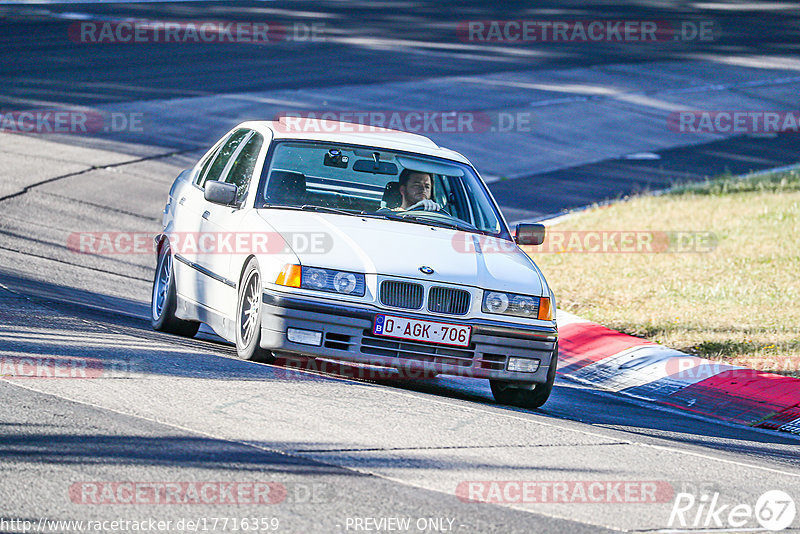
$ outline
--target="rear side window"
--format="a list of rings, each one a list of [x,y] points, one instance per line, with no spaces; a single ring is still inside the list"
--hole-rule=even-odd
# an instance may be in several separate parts
[[[250,130],[242,129],[233,133],[213,159],[209,169],[202,179],[201,187],[203,187],[207,181],[218,181],[228,162],[241,143],[246,137]]]

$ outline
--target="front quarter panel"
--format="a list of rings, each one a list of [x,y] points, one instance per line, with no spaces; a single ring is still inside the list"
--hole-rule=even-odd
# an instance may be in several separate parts
[[[240,220],[236,233],[242,236],[244,246],[236,246],[235,253],[231,256],[232,274],[238,283],[248,261],[254,257],[258,263],[264,287],[275,282],[278,275],[286,264],[300,264],[299,259],[284,240],[277,230],[258,215],[257,210],[250,208]]]

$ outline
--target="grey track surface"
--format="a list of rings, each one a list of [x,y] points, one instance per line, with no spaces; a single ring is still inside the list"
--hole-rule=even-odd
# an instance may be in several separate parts
[[[786,56],[795,49],[798,14],[792,2],[773,2],[779,9],[725,9],[734,2],[720,2],[717,9],[702,10],[687,2],[604,2],[592,4],[576,1],[539,2],[535,6],[523,1],[495,2],[472,0],[454,4],[422,1],[400,2],[289,1],[279,5],[260,2],[227,2],[132,4],[97,4],[65,3],[1,6],[3,17],[4,100],[13,105],[32,100],[78,104],[182,97],[225,93],[363,84],[530,69],[566,68],[668,60],[687,61],[706,54],[739,52]],[[227,43],[164,46],[156,43],[129,45],[97,46],[71,42],[66,29],[80,17],[61,17],[57,15],[76,12],[93,14],[95,20],[120,20],[128,17],[157,20],[204,20],[325,24],[325,42],[273,42],[268,48]],[[524,43],[513,46],[487,46],[460,40],[455,33],[456,24],[465,20],[562,19],[588,20],[712,21],[718,29],[715,40],[661,43]],[[25,65],[25,76],[19,76],[16,63]]]
[[[433,127],[421,130],[441,144],[465,153],[493,183],[493,192],[511,220],[535,218],[595,201],[725,172],[744,172],[797,162],[798,134],[754,139],[737,133],[677,133],[668,126],[669,113],[682,110],[796,111],[800,82],[796,40],[799,10],[791,1],[764,4],[659,2],[586,3],[460,2],[457,7],[435,2],[296,2],[278,6],[257,2],[241,2],[0,5],[0,60],[0,112],[85,107],[101,112],[143,115],[143,128],[60,137],[59,142],[108,148],[136,156],[206,147],[237,122],[250,118],[270,119],[283,112],[359,111],[402,112],[410,111],[483,113],[493,120],[490,131],[442,132]],[[461,41],[456,31],[458,23],[471,20],[512,19],[564,20],[568,19],[664,21],[672,25],[712,23],[714,30],[709,40],[669,40],[653,43],[571,42],[499,44]],[[324,24],[321,41],[279,41],[263,45],[224,43],[199,44],[181,43],[92,44],[71,41],[67,29],[82,20],[130,20],[254,22]],[[521,116],[530,121],[504,130],[499,117]],[[657,160],[628,160],[627,156],[644,152],[662,156]]]
[[[659,188],[674,180],[795,163],[797,137],[673,136],[658,121],[674,107],[797,109],[797,7],[770,2],[771,8],[737,8],[733,2],[711,3],[705,10],[683,2],[581,3],[526,4],[511,3],[342,2],[4,5],[0,2],[0,101],[4,110],[84,105],[103,110],[146,111],[154,119],[146,131],[119,136],[0,136],[0,358],[79,358],[101,371],[94,379],[3,378],[0,383],[0,519],[162,519],[257,516],[279,518],[282,532],[349,532],[354,518],[446,518],[456,532],[598,532],[606,529],[648,532],[667,529],[672,501],[654,504],[464,503],[455,496],[459,483],[473,480],[586,481],[664,481],[677,491],[717,491],[722,504],[754,503],[765,490],[784,489],[800,504],[800,465],[796,437],[728,425],[646,405],[560,380],[548,405],[535,413],[494,404],[486,382],[460,379],[375,382],[349,379],[354,370],[343,366],[336,377],[240,361],[207,330],[192,341],[152,332],[146,319],[154,259],[149,255],[87,255],[68,250],[69,235],[87,231],[155,232],[171,179],[197,159],[198,151],[240,119],[273,114],[289,96],[306,106],[320,106],[331,97],[368,109],[452,109],[535,110],[541,127],[524,135],[441,136],[437,139],[476,160],[510,219],[533,217],[645,188]],[[338,37],[322,44],[282,43],[266,49],[243,46],[81,46],[66,40],[66,12],[105,17],[325,21]],[[561,44],[506,47],[465,46],[452,36],[454,22],[471,18],[525,18],[530,16],[714,20],[725,32],[711,43],[670,43],[666,46]],[[287,487],[287,500],[275,505],[86,505],[70,500],[71,485],[94,481],[180,482],[185,481],[275,482]],[[568,104],[553,102],[552,84],[571,85]],[[638,151],[658,152],[660,160],[629,160],[623,156]],[[501,159],[491,153],[511,146]]]
[[[558,383],[551,403],[536,413],[496,406],[483,381],[446,379],[378,384],[347,379],[354,371],[343,370],[339,378],[238,361],[232,349],[212,341],[179,339],[156,333],[121,300],[106,303],[132,316],[97,310],[45,296],[23,297],[17,292],[29,289],[24,280],[5,275],[0,282],[12,291],[0,290],[2,357],[84,358],[98,371],[95,378],[16,378],[3,381],[3,438],[0,450],[4,471],[2,515],[8,517],[90,520],[155,518],[176,521],[181,518],[253,516],[278,517],[283,532],[342,532],[350,517],[450,518],[458,532],[599,532],[603,526],[638,531],[665,527],[671,504],[528,504],[505,506],[463,503],[455,496],[459,483],[472,480],[587,481],[606,480],[664,481],[677,491],[694,488],[720,492],[726,502],[752,502],[767,489],[780,488],[796,494],[800,481],[796,438],[734,427],[645,406],[568,383]],[[88,505],[70,500],[69,487],[95,481],[178,482],[190,481],[271,482],[284,486],[291,497],[275,505]],[[69,296],[73,291],[43,283],[27,292],[50,292]],[[91,300],[92,294],[73,292],[75,300]]]

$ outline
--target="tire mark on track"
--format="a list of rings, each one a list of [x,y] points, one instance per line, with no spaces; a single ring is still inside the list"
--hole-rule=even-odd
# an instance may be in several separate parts
[[[58,198],[88,206],[129,216],[150,222],[159,222],[159,218],[139,214],[118,208],[103,205],[84,200],[46,191],[42,191],[38,194]]]
[[[53,177],[25,186],[22,190],[0,197],[0,202],[20,197],[41,186],[71,177],[78,176],[97,170],[111,169],[148,161],[166,158],[187,153],[193,150],[176,150],[167,153],[142,157],[123,162],[106,165],[92,165],[86,169]],[[24,251],[10,247],[0,245],[0,250],[8,251],[31,257],[53,261],[62,264],[129,279],[150,282],[149,278],[137,276],[68,261],[43,254],[38,254],[34,252]],[[152,221],[152,218],[146,217],[107,206],[95,205],[91,203],[85,202],[96,207]],[[16,235],[22,239],[38,241],[34,238]],[[76,199],[71,199],[77,202],[82,202]],[[50,193],[52,195],[57,196],[59,195]],[[15,235],[5,232],[10,235]]]
[[[185,149],[183,150],[178,150],[163,154],[143,157],[128,161],[105,165],[93,165],[86,169],[69,173],[62,175],[45,179],[35,183],[26,186],[20,191],[0,197],[1,202],[22,196],[34,189],[41,186],[71,177],[78,176],[97,170],[109,169],[121,167],[132,164],[180,155],[186,153],[195,151],[197,149]]]
[[[134,276],[90,266],[74,263],[48,256],[20,250],[0,245],[0,250],[3,250],[16,253],[27,256],[53,261],[64,265],[68,265],[106,274],[109,274],[125,278],[147,282],[151,282],[151,279]]]
[[[101,258],[127,268],[149,270],[152,266],[147,266],[107,255],[98,254],[87,252],[81,252],[70,249],[69,246],[65,247],[62,243],[27,236],[8,230],[4,230],[0,229],[0,235],[4,235],[13,238],[60,250],[67,250],[77,255],[83,255],[89,257]],[[28,254],[28,252],[6,246],[0,246],[3,249],[24,254]],[[47,256],[37,256],[62,262],[71,265],[75,264]],[[37,253],[29,253],[34,257]],[[155,237],[155,232],[152,237]]]

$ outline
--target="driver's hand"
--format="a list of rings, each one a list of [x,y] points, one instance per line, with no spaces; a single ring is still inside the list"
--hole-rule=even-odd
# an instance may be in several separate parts
[[[424,199],[409,207],[409,210],[421,207],[426,211],[438,211],[442,209],[442,206],[435,202],[429,199]]]

